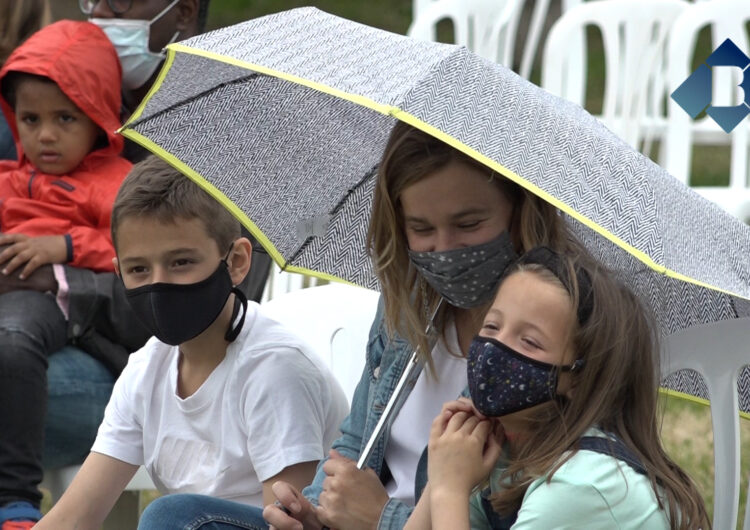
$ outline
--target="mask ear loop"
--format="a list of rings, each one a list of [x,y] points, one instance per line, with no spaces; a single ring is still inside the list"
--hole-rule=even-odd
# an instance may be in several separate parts
[[[174,0],[153,18],[149,21],[149,25],[150,25],[157,21],[169,11],[177,4],[179,3],[179,0]]]
[[[151,29],[150,31],[151,26],[161,18],[176,5],[179,3],[179,0],[172,0],[174,1],[167,6],[159,13],[155,17],[149,21],[149,37]],[[165,46],[176,42],[178,37],[181,32],[179,29],[174,34],[170,40]],[[163,58],[167,55],[162,51],[157,53],[151,52],[149,49],[149,52]]]
[[[235,294],[234,304],[229,327],[224,337],[228,342],[232,342],[236,339],[243,327],[247,311],[248,300],[244,292],[237,287],[233,285],[231,292]],[[230,245],[230,247],[222,261],[229,267],[228,260],[233,249],[234,241]],[[242,307],[242,314],[236,326],[234,324],[240,310]]]
[[[547,383],[552,399],[561,394],[557,394],[557,387],[559,383],[559,378],[560,374],[565,373],[578,374],[585,365],[585,360],[580,358],[569,365],[557,365],[551,370],[549,372]]]
[[[229,328],[225,334],[224,338],[229,342],[233,342],[238,336],[243,327],[247,311],[248,300],[245,294],[238,287],[233,287],[231,292],[235,294],[234,305]],[[241,307],[242,309],[242,314],[235,326],[234,323],[239,313]]]

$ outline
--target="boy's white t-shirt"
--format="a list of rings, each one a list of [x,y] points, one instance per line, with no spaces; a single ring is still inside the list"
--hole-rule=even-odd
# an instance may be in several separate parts
[[[431,355],[437,376],[437,380],[426,366],[421,372],[413,389],[407,397],[391,426],[390,435],[385,452],[385,461],[391,471],[392,479],[385,485],[389,496],[411,506],[415,505],[415,482],[417,467],[422,454],[428,442],[432,423],[445,402],[457,400],[468,383],[466,358],[456,356],[461,353],[454,322],[446,324],[444,336],[440,337],[433,348]]]
[[[144,465],[161,493],[199,493],[262,507],[262,483],[292,464],[322,459],[339,433],[339,425],[348,412],[348,403],[342,390],[328,370],[300,339],[280,324],[263,315],[261,305],[249,301],[245,322],[237,339],[228,346],[226,356],[194,394],[185,399],[178,397],[176,390],[178,371],[179,349],[153,338],[140,350],[132,354],[126,367],[116,383],[92,450],[134,465]]]

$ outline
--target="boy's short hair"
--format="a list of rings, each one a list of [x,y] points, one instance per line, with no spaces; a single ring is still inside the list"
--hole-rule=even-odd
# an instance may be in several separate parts
[[[45,76],[18,71],[10,71],[3,77],[0,89],[0,93],[5,100],[15,112],[16,105],[16,94],[20,85],[26,81],[31,80],[53,84],[57,84],[53,80]]]
[[[216,241],[221,252],[228,252],[233,241],[241,236],[240,222],[225,208],[189,178],[160,158],[150,154],[144,161],[135,164],[119,189],[112,211],[111,228],[113,243],[117,251],[117,231],[123,220],[129,217],[151,216],[164,223],[173,223],[181,219],[198,219],[202,221],[208,235]]]

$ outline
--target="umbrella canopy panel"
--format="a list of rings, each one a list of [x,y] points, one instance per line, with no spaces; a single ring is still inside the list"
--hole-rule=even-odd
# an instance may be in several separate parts
[[[664,335],[693,325],[750,315],[745,299],[750,299],[750,229],[689,189],[625,143],[580,107],[545,92],[501,66],[478,57],[464,48],[417,41],[358,24],[306,7],[224,28],[169,47],[169,58],[158,88],[125,127],[125,133],[173,162],[225,203],[267,245],[280,263],[375,287],[365,239],[376,167],[395,117],[416,126],[456,147],[561,209],[589,250],[630,284],[655,313]],[[674,388],[706,397],[699,381],[689,374],[672,380]],[[750,370],[743,370],[742,410],[750,411]]]
[[[218,198],[237,214],[281,264],[341,278],[371,288],[377,288],[370,261],[362,246],[365,236],[372,198],[371,174],[375,171],[394,119],[336,97],[272,77],[254,74],[238,67],[221,65],[215,75],[225,75],[229,80],[208,91],[192,86],[188,80],[204,76],[216,62],[206,58],[178,55],[162,86],[182,86],[191,96],[179,103],[172,93],[161,100],[170,107],[131,125],[163,151],[172,154],[195,173],[206,178],[198,183],[221,190]],[[319,247],[321,241],[341,241],[334,253]],[[245,212],[251,212],[250,219],[243,219]]]

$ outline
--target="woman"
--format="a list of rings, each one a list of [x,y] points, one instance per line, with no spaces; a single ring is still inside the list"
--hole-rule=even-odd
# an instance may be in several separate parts
[[[582,252],[556,209],[445,143],[401,121],[393,129],[380,164],[368,237],[369,248],[382,291],[382,300],[371,331],[366,366],[352,401],[351,413],[342,425],[342,437],[334,443],[330,458],[320,465],[314,482],[301,494],[289,485],[279,482],[273,488],[282,506],[267,506],[262,515],[276,528],[320,528],[324,525],[340,530],[367,528],[403,528],[426,478],[424,472],[416,473],[429,437],[430,424],[444,402],[455,399],[467,386],[465,355],[504,268],[516,254],[539,244]],[[376,447],[365,472],[357,469],[355,462],[373,430],[415,345],[430,368],[424,370],[390,429]],[[156,521],[177,510],[189,520],[193,507],[198,514],[221,512],[222,500],[161,498],[145,512],[140,528],[156,528]],[[437,341],[432,348],[425,330],[431,314],[441,298],[445,300],[435,319]],[[244,507],[245,520],[258,524],[257,514]],[[236,506],[223,505],[237,517]]]

